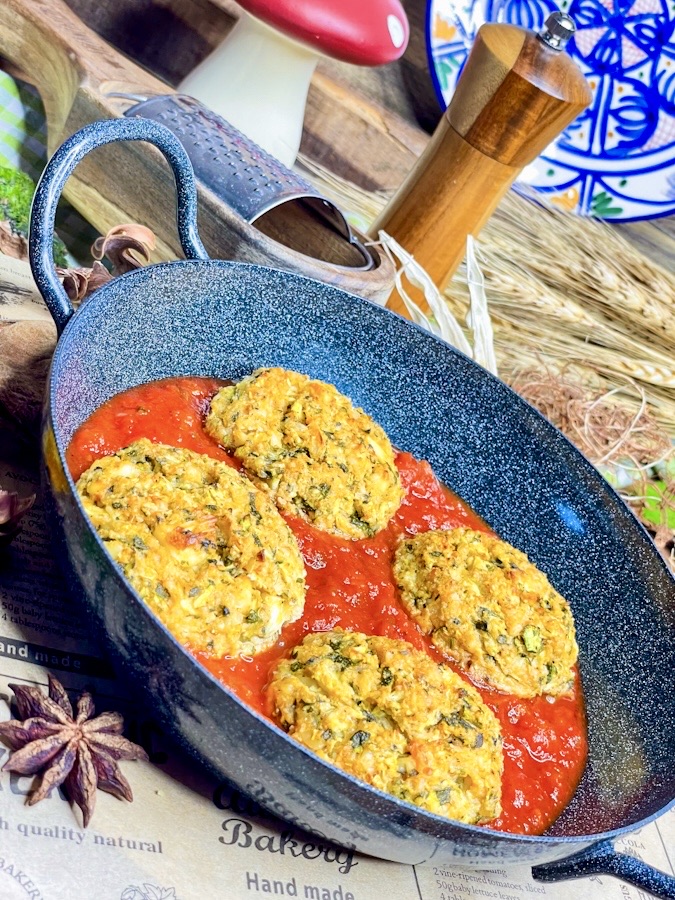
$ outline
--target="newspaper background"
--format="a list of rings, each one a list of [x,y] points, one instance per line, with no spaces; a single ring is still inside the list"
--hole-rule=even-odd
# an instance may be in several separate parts
[[[34,282],[28,261],[16,259],[0,253],[0,321],[5,320],[9,322],[25,320],[51,321],[51,317]]]
[[[474,898],[517,900],[538,896],[550,900],[648,900],[644,892],[610,878],[598,877],[553,885],[535,883],[528,868],[491,869],[485,872],[430,864],[413,866],[384,862],[325,845],[266,814],[256,803],[205,774],[164,736],[147,711],[137,709],[115,681],[112,668],[92,636],[89,624],[66,592],[52,551],[39,500],[28,516],[22,533],[0,559],[0,718],[10,718],[8,682],[46,684],[47,669],[54,673],[72,695],[88,688],[93,694],[99,711],[118,708],[125,716],[127,736],[144,744],[152,761],[121,764],[134,789],[134,804],[125,803],[99,791],[92,824],[84,831],[78,814],[59,791],[35,807],[24,806],[31,779],[4,772],[0,776],[0,899],[5,900],[194,900],[250,900],[267,897],[297,897],[306,900],[462,900]],[[656,822],[624,839],[621,848],[675,875],[675,811],[671,811]],[[0,420],[0,483],[23,494],[39,490],[35,466],[26,463],[26,454]],[[0,761],[9,753],[2,747]]]

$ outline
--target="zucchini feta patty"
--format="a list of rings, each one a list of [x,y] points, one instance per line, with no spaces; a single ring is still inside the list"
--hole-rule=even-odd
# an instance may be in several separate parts
[[[135,589],[181,643],[217,656],[250,656],[275,643],[283,624],[296,620],[303,612],[306,590],[304,565],[296,539],[269,498],[229,465],[208,456],[142,439],[113,455],[100,458],[78,479],[77,488],[86,512],[106,546]]]
[[[371,536],[385,527],[400,505],[403,495],[393,449],[384,430],[333,386],[289,370],[272,368],[258,370],[235,385],[222,388],[213,399],[206,421],[206,431],[240,461],[255,484],[271,492],[281,512],[300,517],[320,529],[342,537],[357,539]]]
[[[437,814],[472,824],[489,821],[501,813],[502,742],[498,720],[482,700],[477,690],[446,666],[437,664],[426,654],[404,641],[336,630],[308,635],[275,670],[268,688],[276,717],[292,736],[322,758],[379,789]]]
[[[432,531],[407,538],[400,543],[395,554],[393,571],[406,610],[438,648],[454,660],[473,677],[506,692],[523,698],[546,694],[554,696],[569,693],[573,684],[573,668],[578,656],[573,617],[567,601],[552,587],[547,578],[522,552],[500,539],[469,528],[461,527],[445,531]]]

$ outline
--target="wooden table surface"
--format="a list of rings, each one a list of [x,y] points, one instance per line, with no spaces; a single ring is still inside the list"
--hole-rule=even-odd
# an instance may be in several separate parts
[[[400,62],[376,69],[360,68],[325,59],[317,69],[308,103],[302,152],[337,174],[366,189],[393,191],[411,168],[441,115],[428,72],[425,39],[426,0],[403,0],[412,30],[408,49]],[[174,87],[223,39],[236,19],[237,8],[233,0],[66,0],[71,9],[111,44]],[[615,226],[646,254],[671,270],[675,268],[675,215],[644,222],[619,224]]]

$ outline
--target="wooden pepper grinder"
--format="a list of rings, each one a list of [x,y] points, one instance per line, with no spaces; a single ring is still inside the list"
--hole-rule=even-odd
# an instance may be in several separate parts
[[[484,24],[479,31],[451,101],[427,147],[406,180],[369,231],[374,240],[383,229],[413,255],[442,291],[465,255],[467,235],[477,235],[519,173],[591,102],[592,94],[584,76],[564,48],[576,29],[571,18],[562,12],[551,13],[539,34],[507,24]],[[387,305],[398,312],[406,312],[396,292]]]

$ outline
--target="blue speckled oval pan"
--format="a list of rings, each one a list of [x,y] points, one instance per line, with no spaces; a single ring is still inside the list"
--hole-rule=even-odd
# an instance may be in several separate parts
[[[675,584],[644,530],[605,482],[561,434],[503,384],[450,347],[397,316],[332,287],[272,269],[207,260],[196,230],[192,174],[176,139],[158,125],[142,120],[99,122],[72,137],[54,156],[38,188],[31,225],[31,261],[36,279],[62,333],[52,366],[43,437],[45,485],[51,520],[72,585],[92,615],[104,625],[115,654],[149,697],[164,722],[203,762],[276,813],[303,828],[372,855],[410,863],[433,861],[486,867],[529,861],[540,879],[567,878],[598,871],[617,875],[663,897],[675,897],[675,880],[613,850],[610,839],[654,819],[672,804],[675,791]],[[438,818],[368,787],[322,761],[244,705],[192,659],[128,586],[83,514],[63,457],[75,429],[106,399],[136,384],[175,375],[205,375],[237,379],[260,366],[285,366],[332,383],[379,421],[396,445],[430,461],[436,472],[506,539],[525,551],[570,601],[577,624],[589,724],[590,759],[582,784],[567,810],[544,837],[507,835]],[[66,179],[83,154],[103,143],[127,139],[152,141],[164,151],[177,177],[179,231],[188,260],[141,269],[101,288],[75,316],[53,270],[50,247],[55,206]]]

